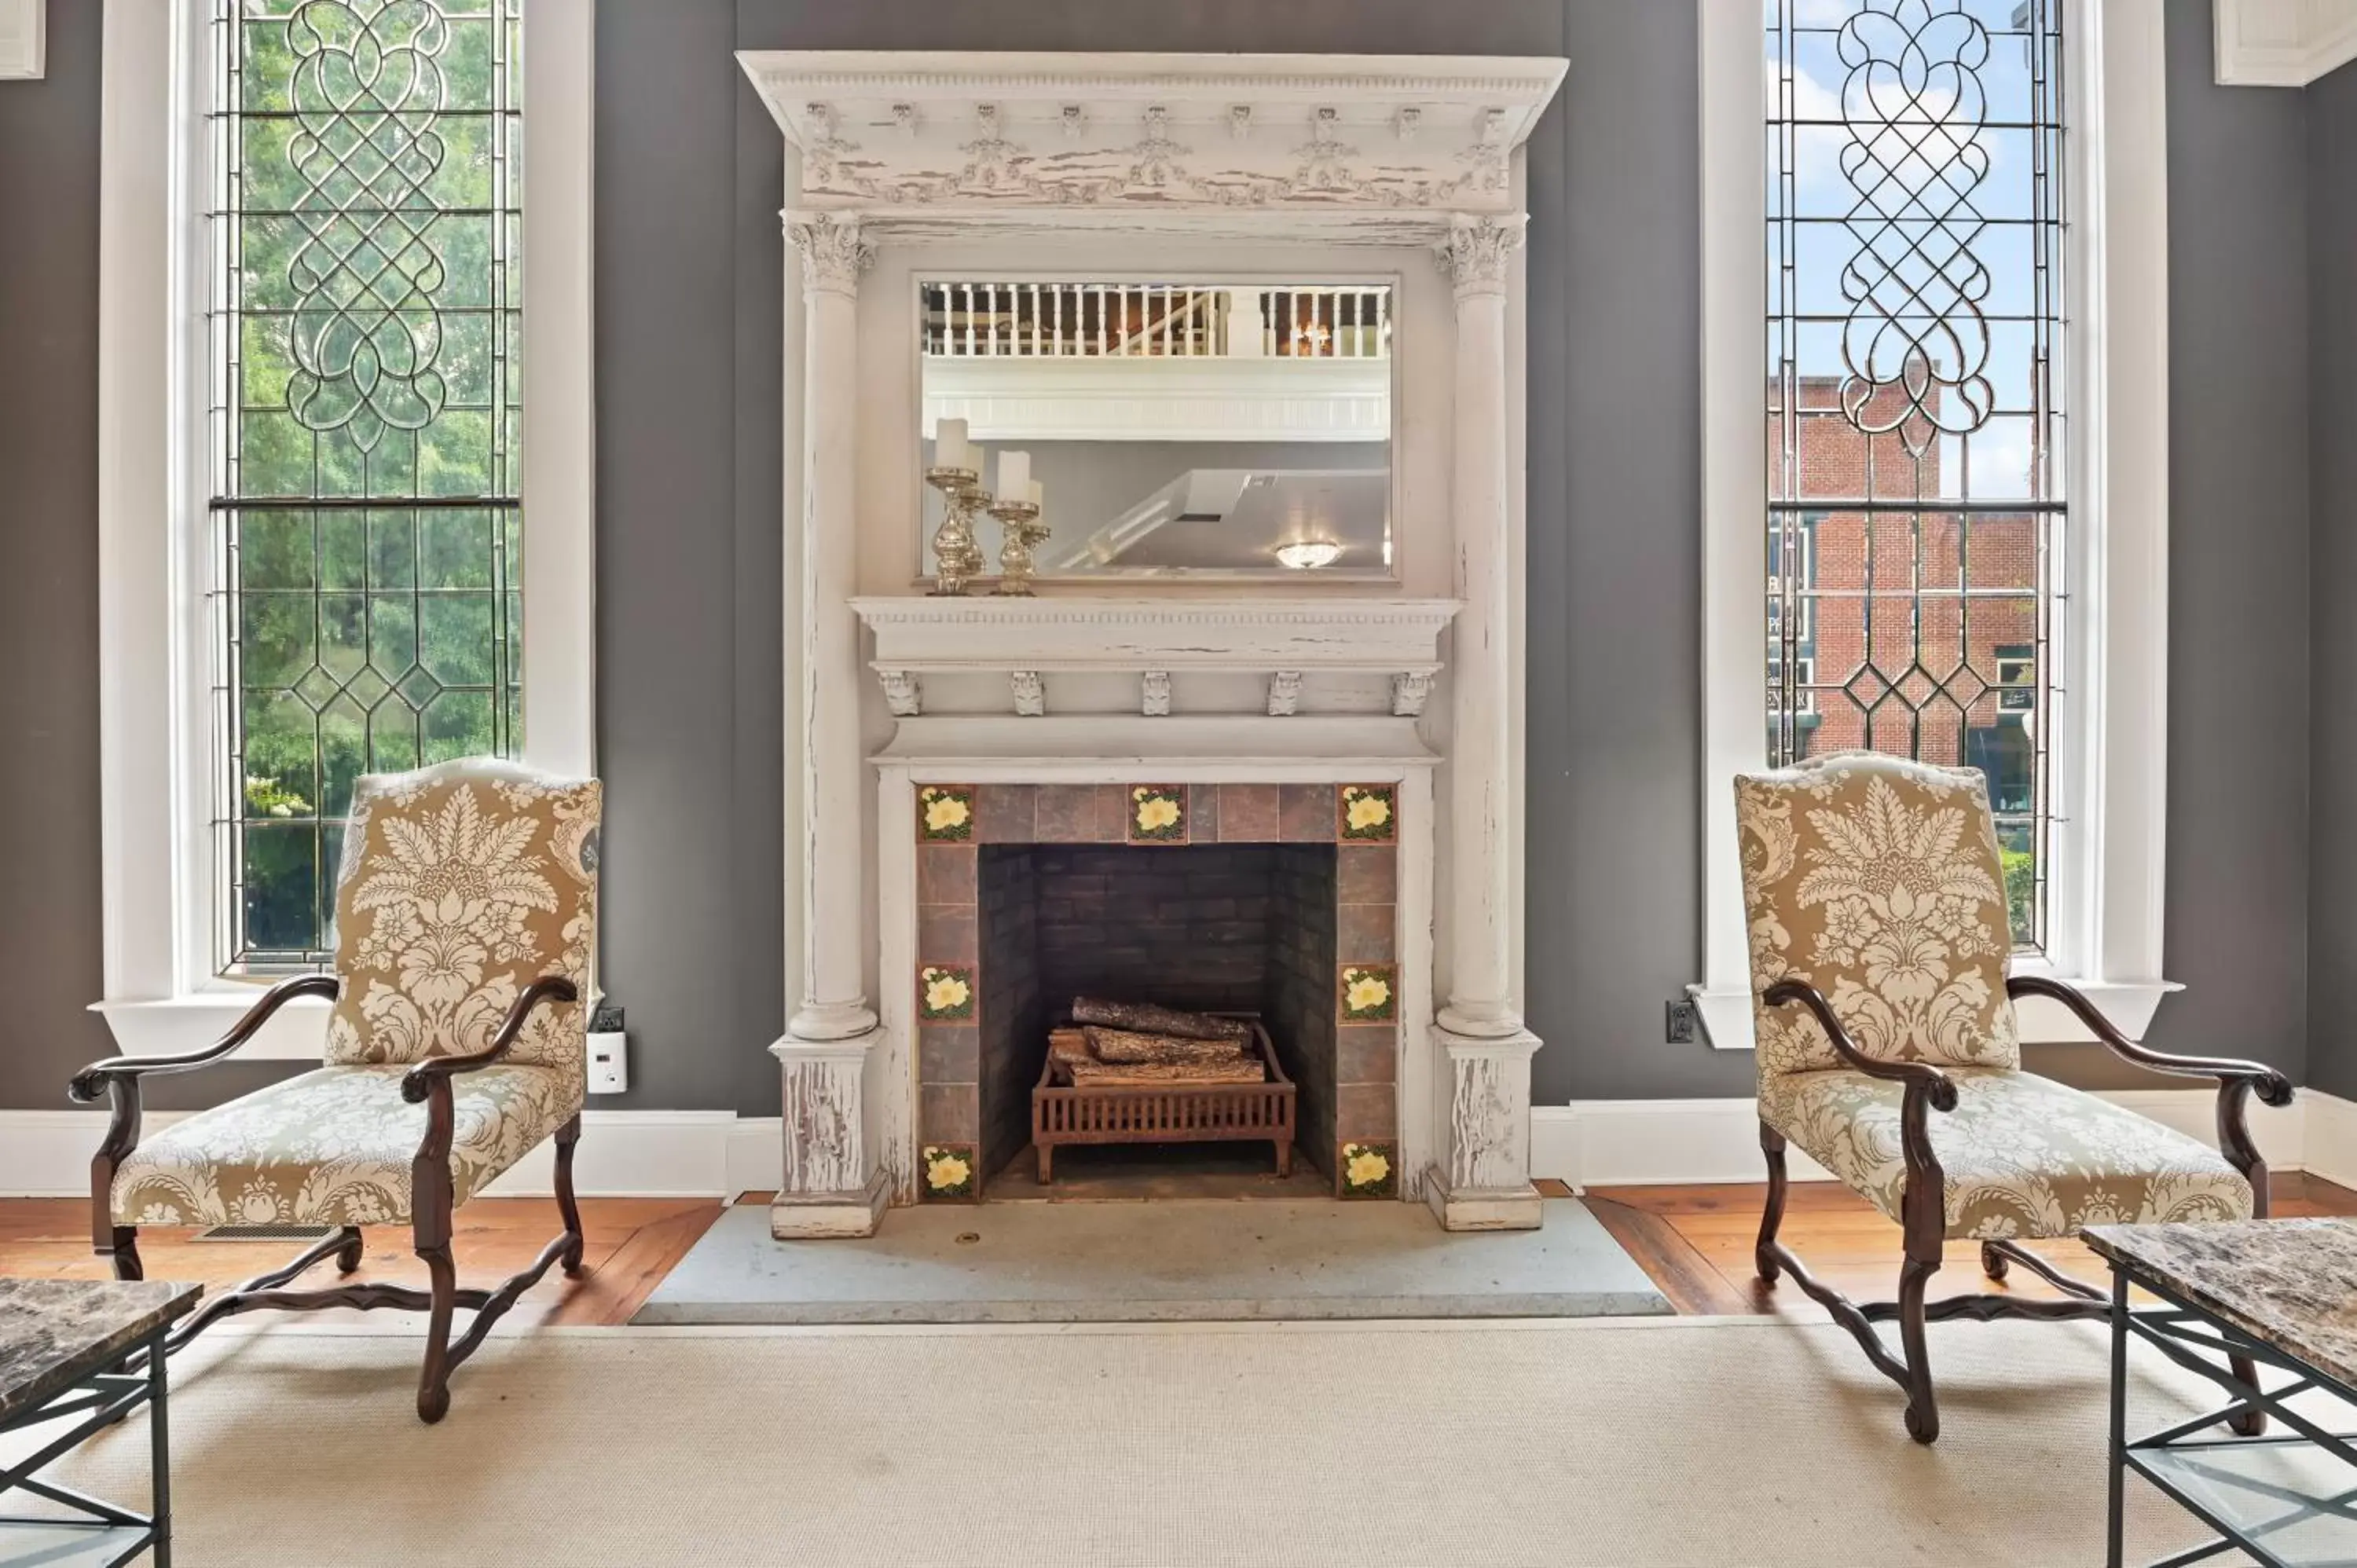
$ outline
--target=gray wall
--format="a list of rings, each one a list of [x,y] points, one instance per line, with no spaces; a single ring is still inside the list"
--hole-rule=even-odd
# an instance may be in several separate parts
[[[0,1105],[58,1105],[71,1070],[111,1049],[105,1026],[82,1009],[101,990],[97,584],[96,348],[101,6],[51,6],[45,81],[0,82]]]
[[[736,47],[1325,49],[1566,54],[1570,76],[1531,145],[1530,786],[1560,810],[1532,814],[1529,918],[1539,1099],[1745,1093],[1749,1057],[1659,1044],[1662,1006],[1698,969],[1699,812],[1721,786],[1699,776],[1696,22],[1691,5],[1626,0],[1311,0],[1281,8],[1259,0],[673,0],[599,5],[597,300],[601,753],[608,783],[606,980],[630,1014],[636,1106],[778,1108],[766,1044],[781,1029],[780,755],[780,143],[729,56]],[[2169,0],[2173,395],[2169,972],[2191,987],[2161,1010],[2155,1042],[2305,1065],[2308,1017],[2345,1017],[2356,921],[2330,894],[2357,873],[2357,834],[2325,820],[2308,842],[2307,782],[2350,779],[2357,724],[2330,700],[2357,678],[2357,642],[2321,596],[2357,578],[2352,298],[2357,283],[2357,88],[2349,70],[2307,93],[2212,86],[2207,0]],[[0,224],[0,643],[15,678],[1,684],[0,1106],[56,1106],[66,1073],[108,1044],[82,1006],[98,992],[94,349],[99,6],[52,5],[49,79],[0,84],[0,212],[36,219]],[[2319,1082],[2357,1094],[2357,1047],[2318,1048]],[[2319,596],[2312,756],[2303,572]],[[234,1092],[274,1069],[183,1082],[190,1093]],[[2044,1063],[2085,1079],[2096,1067],[2068,1051]]]
[[[2158,1048],[2261,1058],[2298,1077],[2307,1065],[2308,612],[2299,585],[2309,571],[2305,94],[2297,91],[2214,85],[2209,0],[2171,0],[2168,7],[2170,613],[2166,973],[2188,989],[2164,1003],[2148,1038]]]
[[[2307,939],[2311,1028],[2310,1080],[2319,1088],[2341,1096],[2357,1096],[2357,1031],[2351,1023],[2357,1002],[2357,822],[2352,821],[2352,780],[2357,780],[2357,621],[2348,607],[2357,586],[2357,65],[2348,65],[2309,89],[2309,232],[2312,545],[2310,558],[2312,671],[2310,894]]]

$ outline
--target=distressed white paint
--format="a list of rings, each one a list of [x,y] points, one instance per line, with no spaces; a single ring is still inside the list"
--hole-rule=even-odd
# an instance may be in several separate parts
[[[885,693],[889,712],[896,716],[915,716],[921,714],[921,687],[917,676],[905,670],[878,667],[877,673]]]
[[[1511,253],[1520,242],[1521,223],[1459,218],[1438,252],[1455,285],[1457,328],[1454,376],[1455,425],[1451,501],[1456,528],[1460,608],[1453,628],[1450,997],[1439,1013],[1440,1026],[1465,1036],[1512,1037],[1523,1028],[1512,996],[1511,867],[1505,855],[1488,847],[1511,842],[1514,708],[1511,701],[1506,281]]]
[[[1523,1223],[1529,1140],[1511,1114],[1450,1126],[1457,1074],[1431,1034],[1437,980],[1452,974],[1495,1091],[1527,1107],[1529,1036],[1512,1012],[1519,954],[1516,655],[1522,606],[1509,587],[1521,545],[1521,271],[1511,253],[1523,220],[1516,150],[1561,76],[1563,61],[1274,57],[746,55],[742,61],[800,157],[791,204],[809,214],[853,215],[878,259],[855,306],[862,352],[853,374],[827,376],[813,341],[802,384],[849,391],[859,588],[876,685],[855,682],[863,749],[880,772],[874,822],[816,809],[802,820],[843,822],[871,878],[799,909],[874,940],[879,1027],[866,1036],[858,1094],[872,1161],[901,1200],[913,1197],[913,858],[909,822],[914,782],[1397,782],[1401,791],[1401,1155],[1414,1174],[1453,1152],[1522,1179],[1444,1195],[1448,1223]],[[926,598],[913,592],[923,498],[912,436],[923,423],[916,284],[926,276],[1031,276],[1047,261],[1064,277],[1211,276],[1391,284],[1394,355],[1424,369],[1393,385],[1396,583],[1331,583],[1329,594],[1246,583],[1143,584],[1114,596],[1044,583],[1036,599]],[[1453,690],[1441,647],[1465,581],[1483,596],[1472,633],[1457,627],[1453,658],[1475,651],[1474,699]],[[789,643],[790,688],[809,698],[837,682],[807,668],[819,638]],[[1436,823],[1436,746],[1453,757],[1446,830]],[[836,449],[812,437],[813,395],[795,446],[814,467]],[[820,841],[797,835],[818,885]],[[1450,963],[1437,962],[1436,930],[1450,934]],[[1436,242],[1449,261],[1447,282],[1428,263]],[[875,907],[880,930],[844,915]]]
[[[1439,1161],[1426,1172],[1426,1197],[1447,1229],[1533,1229],[1541,1224],[1541,1199],[1530,1178],[1531,1134],[1530,1058],[1541,1042],[1526,1029],[1508,1037],[1462,1036],[1443,1027],[1434,1033],[1447,1063],[1448,1122]]]
[[[856,579],[853,401],[823,393],[808,398],[804,414],[802,602],[802,733],[788,763],[798,763],[803,777],[803,995],[789,1025],[788,1042],[841,1040],[866,1034],[877,1022],[863,993],[864,942],[856,921],[842,918],[843,909],[857,907],[863,884],[857,657],[860,629],[849,604]],[[856,378],[857,366],[856,286],[870,254],[855,219],[793,212],[787,217],[787,232],[801,258],[805,317],[805,386],[820,389],[846,386]]]
[[[877,664],[920,672],[1022,668],[1046,671],[1240,671],[1265,674],[1283,669],[1304,671],[1435,671],[1439,666],[1437,639],[1459,607],[1454,599],[1270,596],[1257,592],[1212,597],[1076,595],[1030,598],[862,596],[851,607],[874,635]]]
[[[1511,160],[1558,86],[1566,62],[1553,59],[1292,55],[743,51],[737,57],[791,143],[802,151],[803,196],[815,205],[942,213],[985,221],[996,210],[1202,209],[1211,211],[1508,211],[1514,206]],[[1403,140],[1395,130],[1403,110],[1414,110],[1416,136]]]

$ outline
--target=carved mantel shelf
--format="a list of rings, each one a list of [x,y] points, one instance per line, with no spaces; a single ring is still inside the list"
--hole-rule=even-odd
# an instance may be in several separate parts
[[[1109,222],[1145,229],[1178,224],[1189,233],[1282,228],[1382,243],[1415,242],[1457,215],[1505,216],[1517,212],[1510,163],[1559,85],[1565,62],[1545,58],[744,51],[737,59],[802,159],[799,207],[855,213],[880,237],[904,230],[908,238],[986,227],[1062,230]]]
[[[1249,672],[1269,678],[1269,714],[1290,717],[1297,709],[1302,676],[1316,673],[1379,673],[1392,678],[1394,714],[1410,718],[1419,714],[1441,665],[1437,639],[1461,607],[1458,599],[1332,597],[1261,598],[870,596],[853,599],[850,606],[876,639],[873,664],[894,714],[907,718],[921,712],[921,677],[930,674],[1005,672],[1017,713],[1037,716],[1045,711],[1039,678],[1046,673],[1116,672],[1139,675],[1143,714],[1168,714],[1171,671]]]

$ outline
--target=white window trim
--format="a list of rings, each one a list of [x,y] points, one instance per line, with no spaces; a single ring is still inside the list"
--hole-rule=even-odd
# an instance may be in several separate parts
[[[2063,682],[2071,718],[2058,728],[2051,756],[2067,820],[2053,828],[2049,958],[2016,965],[2075,983],[2130,1036],[2141,1036],[2171,983],[2161,979],[2165,843],[2168,464],[2166,126],[2162,8],[2147,0],[2067,0],[2067,156],[2075,208],[2066,218],[2066,259],[2074,303],[2070,326],[2068,598]],[[1730,779],[1767,761],[1760,651],[1766,645],[1765,571],[1765,123],[1760,0],[1700,0],[1703,373],[1704,980],[1690,987],[1714,1047],[1749,1050],[1753,1043],[1749,960]],[[2034,999],[2019,1009],[2024,1037],[2040,1042],[2092,1038],[2057,1005]]]
[[[177,0],[106,0],[102,61],[99,481],[103,999],[96,1004],[126,1053],[188,1050],[215,1039],[255,1000],[257,987],[214,977],[209,642],[202,601],[208,564],[204,410],[205,8]],[[523,434],[525,758],[539,767],[583,776],[595,770],[593,297],[591,293],[594,0],[535,0],[526,8]],[[246,1058],[317,1058],[327,1004],[296,1002],[242,1051]]]

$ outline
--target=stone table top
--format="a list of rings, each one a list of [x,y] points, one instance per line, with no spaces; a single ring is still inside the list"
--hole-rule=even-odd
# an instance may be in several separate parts
[[[85,1377],[110,1365],[145,1335],[193,1310],[203,1287],[169,1282],[0,1278],[0,1422],[6,1422],[45,1404]]]
[[[2082,1237],[2095,1252],[2127,1269],[2132,1278],[2154,1283],[2265,1345],[2274,1348],[2352,1390],[2357,1390],[2357,1222],[2341,1219],[2278,1219],[2218,1222],[2093,1226]]]

